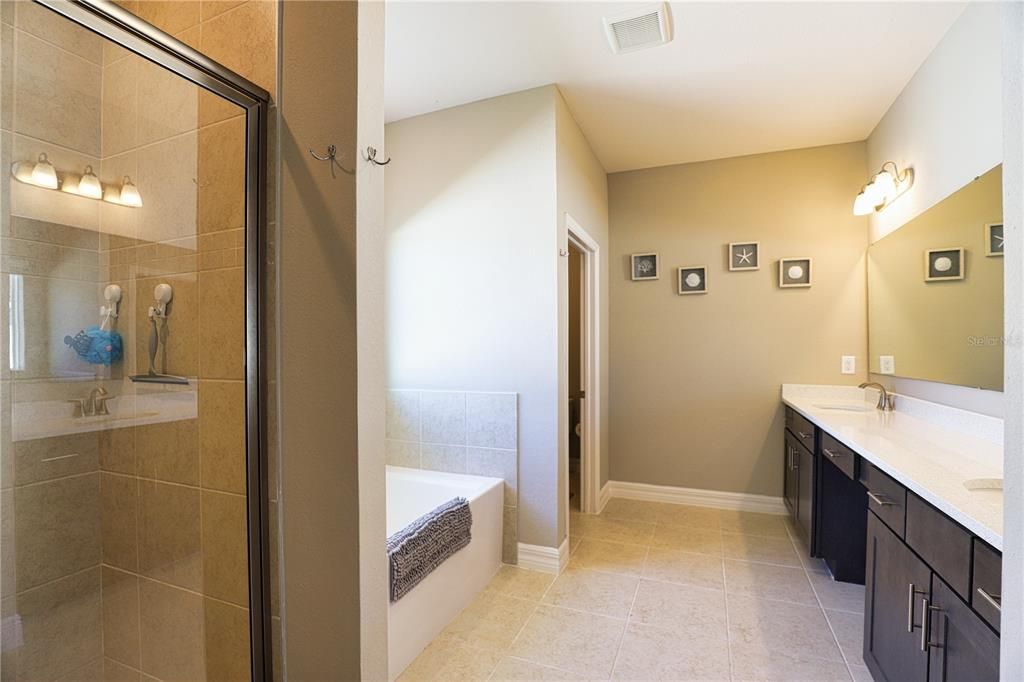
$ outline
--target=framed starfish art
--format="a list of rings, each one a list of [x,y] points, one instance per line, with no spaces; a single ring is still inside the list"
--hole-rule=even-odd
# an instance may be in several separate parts
[[[759,242],[739,242],[739,243],[729,243],[729,271],[747,271],[759,269]]]

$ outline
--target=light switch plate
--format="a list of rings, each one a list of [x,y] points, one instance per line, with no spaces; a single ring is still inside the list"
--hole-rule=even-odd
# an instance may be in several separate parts
[[[856,357],[854,356],[845,355],[841,357],[841,374],[851,375],[856,373]]]
[[[895,363],[894,356],[890,355],[879,356],[879,366],[881,374],[895,374]]]

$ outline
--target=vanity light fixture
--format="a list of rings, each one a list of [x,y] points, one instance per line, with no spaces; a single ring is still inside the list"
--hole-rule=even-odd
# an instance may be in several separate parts
[[[125,175],[123,179],[122,186],[120,192],[120,202],[126,206],[137,207],[142,207],[142,200],[137,188],[132,182],[129,176]]]
[[[914,168],[908,167],[901,172],[895,162],[888,161],[883,164],[881,168],[861,190],[855,199],[853,210],[854,215],[863,216],[880,211],[912,187],[914,180]]]
[[[78,192],[80,195],[95,199],[101,199],[103,195],[103,188],[98,178],[93,171],[92,166],[87,165],[79,181],[78,188]]]
[[[11,171],[13,177],[21,182],[49,189],[56,189],[60,186],[56,170],[49,161],[45,153],[41,153],[34,164],[30,162],[16,162],[12,164]]]

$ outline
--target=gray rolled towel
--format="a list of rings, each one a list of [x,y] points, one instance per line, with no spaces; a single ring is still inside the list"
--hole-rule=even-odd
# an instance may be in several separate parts
[[[395,602],[406,594],[448,558],[471,542],[472,516],[468,501],[464,498],[457,497],[439,506],[390,536],[387,540],[387,551],[389,559],[390,587],[390,601]]]

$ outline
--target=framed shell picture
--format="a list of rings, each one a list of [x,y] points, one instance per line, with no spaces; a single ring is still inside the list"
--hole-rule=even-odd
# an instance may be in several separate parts
[[[660,278],[659,261],[658,253],[638,253],[631,255],[631,272],[632,280],[636,281],[651,280],[656,280]]]
[[[759,242],[745,242],[729,243],[728,247],[729,251],[729,265],[728,269],[731,271],[750,271],[759,269]]]
[[[965,276],[965,250],[961,247],[947,247],[949,248],[930,249],[925,251],[925,282],[956,280],[963,280]]]
[[[812,260],[809,256],[799,258],[784,258],[779,260],[779,288],[789,288],[810,287],[812,284]]]
[[[697,266],[682,266],[678,268],[678,292],[681,295],[698,294],[706,294],[708,290],[707,285],[707,268],[703,265]]]
[[[985,225],[985,234],[986,256],[993,257],[1002,257],[1004,254],[1004,227],[1003,223],[989,223]]]

